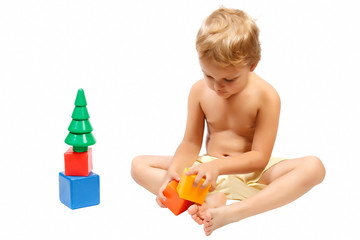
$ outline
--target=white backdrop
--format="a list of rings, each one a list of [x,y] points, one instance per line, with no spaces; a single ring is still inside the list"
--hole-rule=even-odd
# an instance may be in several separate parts
[[[185,125],[187,95],[192,84],[202,77],[195,49],[195,35],[203,19],[221,5],[245,10],[256,19],[261,31],[263,55],[256,72],[276,88],[282,99],[282,112],[278,136],[273,155],[291,158],[306,155],[316,155],[322,159],[327,169],[326,180],[300,199],[282,208],[235,223],[215,231],[209,239],[343,239],[360,239],[358,228],[360,192],[358,187],[360,115],[359,105],[359,63],[360,51],[359,16],[354,1],[247,1],[243,0],[225,1],[204,0],[194,1],[114,1],[110,0],[18,1],[0,1],[0,220],[0,239],[48,238],[53,239],[173,239],[205,239],[201,226],[195,224],[187,214],[176,217],[168,210],[158,208],[152,195],[137,185],[130,177],[130,165],[133,157],[140,154],[173,154],[183,135]],[[58,173],[63,170],[63,154],[69,147],[64,143],[78,87],[84,89],[97,143],[93,147],[94,172],[100,175],[101,187],[101,205],[72,211],[61,204],[58,198]]]

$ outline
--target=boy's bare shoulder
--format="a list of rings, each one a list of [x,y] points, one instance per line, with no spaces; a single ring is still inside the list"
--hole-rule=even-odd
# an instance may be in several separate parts
[[[201,79],[194,83],[191,89],[193,91],[195,91],[199,93],[205,89],[206,85],[204,79]]]
[[[270,101],[275,102],[279,102],[280,104],[280,97],[278,93],[274,87],[269,83],[254,73],[252,73],[252,85],[249,91],[251,94],[255,94],[260,98],[261,102],[266,102]]]
[[[200,99],[207,87],[205,82],[204,79],[201,79],[194,83],[192,87],[191,88],[190,92],[190,96],[197,97],[195,98]]]

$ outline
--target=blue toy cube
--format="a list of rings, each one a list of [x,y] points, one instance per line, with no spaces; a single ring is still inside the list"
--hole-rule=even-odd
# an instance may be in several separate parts
[[[72,209],[74,209],[97,205],[100,203],[100,194],[99,175],[95,174],[96,173],[91,172],[88,177],[70,176],[65,176],[64,172],[59,172],[59,189],[60,201],[65,205]]]

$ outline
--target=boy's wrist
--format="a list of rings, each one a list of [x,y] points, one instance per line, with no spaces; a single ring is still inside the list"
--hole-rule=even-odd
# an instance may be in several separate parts
[[[216,170],[218,174],[218,176],[222,175],[223,174],[222,170],[222,166],[221,161],[215,161],[214,163],[214,167]]]
[[[177,166],[171,165],[168,170],[168,173],[172,176],[177,175],[181,175],[183,170],[184,170],[184,169]]]
[[[213,168],[216,169],[216,170],[218,174],[219,175],[223,175],[223,167],[221,163],[221,159],[215,159],[217,160],[213,160],[211,163],[213,164]]]

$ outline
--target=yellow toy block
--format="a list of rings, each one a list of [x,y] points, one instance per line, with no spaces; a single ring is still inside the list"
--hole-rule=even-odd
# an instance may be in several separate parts
[[[205,180],[204,178],[202,179],[201,180],[197,187],[192,186],[196,176],[197,175],[193,175],[187,176],[185,174],[188,170],[188,168],[185,168],[178,185],[177,187],[177,191],[180,197],[180,198],[193,202],[200,204],[202,204],[203,203],[211,185],[211,184],[207,187],[203,189],[200,189],[200,187]]]

